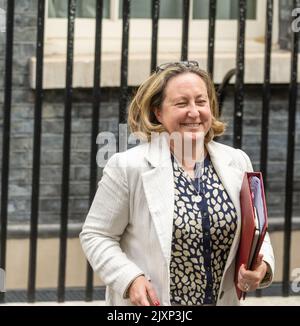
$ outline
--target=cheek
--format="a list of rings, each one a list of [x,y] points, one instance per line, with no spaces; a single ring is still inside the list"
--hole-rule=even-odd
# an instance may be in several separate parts
[[[212,115],[211,111],[210,106],[207,106],[206,109],[205,115],[207,120],[211,122],[212,120]]]
[[[169,123],[173,125],[178,124],[183,120],[185,115],[183,111],[178,111],[174,110],[170,112],[169,111],[168,118],[169,119],[167,119]]]
[[[182,115],[172,110],[165,110],[161,116],[161,118],[160,116],[161,122],[167,130],[169,132],[171,132],[177,129],[179,124],[182,119]]]

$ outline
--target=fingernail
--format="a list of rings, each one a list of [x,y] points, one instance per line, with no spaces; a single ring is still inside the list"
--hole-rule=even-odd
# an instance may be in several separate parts
[[[154,304],[156,306],[160,306],[160,302],[159,301],[155,301]]]

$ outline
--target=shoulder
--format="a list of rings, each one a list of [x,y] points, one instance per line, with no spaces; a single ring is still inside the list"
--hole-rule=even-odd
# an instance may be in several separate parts
[[[116,167],[121,168],[119,169],[135,168],[142,167],[146,166],[145,162],[145,158],[147,151],[148,153],[149,144],[147,143],[142,143],[132,148],[125,151],[116,153],[111,156],[106,165],[105,168]]]
[[[147,143],[142,144],[128,150],[121,152],[115,153],[105,162],[104,166],[103,175],[101,180],[105,179],[111,182],[115,182],[117,181],[127,187],[128,183],[133,180],[140,176],[145,169],[148,166],[145,159],[145,154],[147,151]]]
[[[235,166],[236,165],[239,169],[246,171],[253,171],[252,165],[251,161],[249,157],[243,150],[235,148],[231,146],[220,143],[215,141],[211,141],[209,144],[209,147],[212,148],[215,153],[221,157],[227,156],[229,160],[231,160]]]

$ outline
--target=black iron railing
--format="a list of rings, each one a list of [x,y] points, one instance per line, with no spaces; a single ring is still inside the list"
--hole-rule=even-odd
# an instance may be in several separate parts
[[[101,101],[101,92],[100,81],[101,72],[102,34],[102,20],[103,4],[103,0],[100,1],[98,0],[96,6],[96,19],[95,42],[94,71],[93,96],[92,126],[91,145],[90,168],[90,189],[89,200],[90,206],[96,192],[97,184],[97,166],[95,158],[97,151],[97,145],[95,140],[97,137],[99,130],[99,116]],[[86,292],[86,301],[93,301],[93,271],[89,263],[87,262]]]
[[[284,238],[283,279],[283,295],[288,297],[290,285],[289,283],[290,269],[290,257],[291,241],[292,219],[293,198],[294,162],[295,140],[295,127],[296,115],[297,93],[298,83],[297,85],[298,56],[299,32],[291,32],[292,39],[291,64],[289,94],[289,101],[288,108],[289,106],[288,125],[288,139],[287,144],[288,148],[287,153],[286,176],[285,195],[286,193],[285,202],[285,217]],[[300,0],[293,0],[293,8],[300,8]]]
[[[1,190],[1,230],[0,267],[5,271],[6,263],[6,254],[7,232],[7,224],[8,202],[9,161],[10,143],[11,112],[12,86],[13,53],[14,25],[14,11],[15,5],[14,0],[8,2],[7,6],[6,29],[5,76],[5,82],[4,103],[3,108],[4,112],[3,117],[3,138],[2,157]],[[2,302],[4,299],[4,293],[0,291],[0,298]]]
[[[44,45],[44,28],[45,6],[45,2],[41,0],[38,4],[38,13],[37,36],[36,58],[37,62],[36,69],[36,82],[34,128],[33,161],[33,169],[32,186],[31,209],[30,234],[29,264],[28,285],[28,302],[35,302],[35,293],[36,285],[35,287],[36,275],[37,246],[38,228],[39,197],[40,174],[41,156],[41,132],[42,118],[43,84],[42,86],[43,78],[43,67]]]
[[[37,9],[38,15],[37,25],[35,110],[34,119],[33,172],[31,205],[30,246],[28,288],[28,302],[34,302],[36,293],[37,235],[40,171],[42,110],[43,106],[43,64],[45,0],[39,0]],[[65,288],[66,266],[68,211],[71,142],[72,85],[73,69],[74,34],[74,24],[76,16],[76,0],[68,0],[68,16],[67,47],[63,150],[61,213],[59,263],[59,273],[57,291],[57,299],[60,303],[65,300]],[[1,193],[1,232],[0,267],[5,269],[6,263],[7,226],[8,209],[9,161],[11,114],[14,25],[14,0],[8,0],[7,5],[6,39],[5,58],[5,90],[4,97],[2,166]],[[292,32],[292,41],[289,104],[288,148],[286,172],[285,225],[284,234],[283,295],[289,295],[290,254],[291,241],[293,182],[297,88],[298,46],[298,32]],[[246,20],[246,0],[239,0],[238,32],[236,65],[225,75],[223,81],[218,88],[219,100],[221,107],[226,93],[226,88],[231,78],[235,75],[234,130],[234,147],[242,147],[243,106],[244,100],[245,44]],[[90,182],[89,197],[91,202],[94,196],[96,189],[97,172],[96,157],[97,146],[95,140],[98,133],[101,104],[101,93],[100,80],[101,72],[103,0],[96,0],[96,22],[94,62],[93,106],[91,127]],[[273,22],[273,0],[267,0],[266,12],[264,80],[262,87],[262,96],[263,110],[262,115],[261,160],[261,169],[264,175],[266,185],[269,122],[270,90],[271,48]],[[123,27],[122,35],[121,70],[119,110],[119,123],[126,123],[128,91],[128,59],[130,16],[131,0],[124,0],[122,12]],[[214,74],[214,60],[216,16],[217,0],[211,0],[209,7],[209,22],[207,68],[212,77]],[[160,0],[152,0],[152,31],[151,64],[148,71],[154,71],[157,64],[157,52],[160,5]],[[189,19],[190,0],[182,0],[183,17],[182,22],[181,60],[188,60]],[[86,294],[86,301],[93,300],[93,271],[87,263]],[[294,8],[300,7],[299,1],[294,0]],[[1,301],[5,299],[4,293],[1,293]]]

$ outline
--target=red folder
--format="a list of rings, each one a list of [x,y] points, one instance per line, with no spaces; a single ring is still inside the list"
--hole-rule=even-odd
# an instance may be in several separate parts
[[[240,194],[241,212],[241,217],[242,221],[241,228],[241,234],[239,246],[236,259],[235,284],[238,298],[241,299],[242,296],[245,300],[245,292],[243,292],[237,287],[238,281],[238,272],[242,264],[245,264],[245,268],[252,270],[256,261],[266,233],[268,224],[267,211],[262,174],[259,172],[246,172],[243,180]]]

